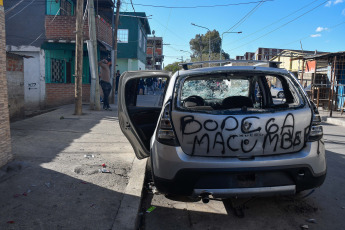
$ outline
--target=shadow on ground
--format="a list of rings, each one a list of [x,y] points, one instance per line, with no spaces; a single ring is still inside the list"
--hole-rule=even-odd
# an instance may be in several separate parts
[[[122,199],[126,196],[123,192],[128,182],[128,175],[134,158],[128,157],[128,153],[134,156],[127,141],[117,133],[119,129],[115,111],[90,111],[84,106],[85,116],[72,116],[73,106],[68,106],[57,110],[28,119],[16,122],[11,124],[11,131],[13,150],[16,160],[0,170],[0,229],[111,229]],[[101,163],[105,163],[110,173],[100,173]],[[131,199],[140,199],[140,197],[131,197]]]

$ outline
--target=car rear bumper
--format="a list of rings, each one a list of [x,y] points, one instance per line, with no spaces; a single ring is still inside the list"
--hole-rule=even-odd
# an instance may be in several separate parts
[[[326,173],[325,149],[322,140],[315,142],[307,142],[306,146],[300,151],[294,153],[278,155],[256,157],[252,159],[242,159],[227,157],[204,157],[190,156],[184,153],[180,147],[176,147],[164,145],[156,141],[152,141],[152,151],[151,155],[153,176],[154,181],[158,191],[165,194],[194,195],[199,195],[202,193],[209,193],[214,194],[219,197],[226,196],[241,196],[283,194],[292,194],[296,192],[313,188],[320,186],[325,179]]]
[[[172,180],[165,179],[154,176],[153,178],[157,189],[164,194],[169,194],[189,196],[201,196],[204,194],[214,195],[212,196],[222,198],[231,197],[242,197],[249,196],[284,195],[293,194],[296,192],[319,187],[325,181],[326,173],[319,175],[314,175],[311,169],[307,166],[300,165],[298,166],[272,167],[232,169],[181,169]]]

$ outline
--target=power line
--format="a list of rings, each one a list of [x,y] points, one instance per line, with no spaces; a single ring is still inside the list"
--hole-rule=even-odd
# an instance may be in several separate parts
[[[135,11],[134,6],[132,0],[130,0],[134,13]]]
[[[22,0],[20,1],[13,6],[9,9],[5,11],[5,15],[14,9],[21,3],[25,0]]]
[[[281,47],[286,46],[299,41],[304,40],[311,37],[309,34],[308,36],[306,36],[297,40],[296,40],[292,42],[287,43],[281,46]],[[329,27],[329,29],[332,29],[344,24],[345,24],[345,20],[344,22],[342,22],[336,25]]]
[[[240,25],[248,18],[262,5],[264,1],[260,1],[256,6],[243,17],[239,20],[236,24],[226,31],[227,32],[232,31]]]
[[[266,36],[284,27],[294,21],[295,21],[300,18],[316,9],[321,6],[327,2],[329,1],[327,0],[318,5],[306,12],[291,20],[276,28],[257,38],[240,46],[237,47],[230,50],[231,51],[235,50],[249,44]]]
[[[201,8],[205,8],[222,7],[234,6],[243,5],[252,4],[262,2],[271,1],[275,1],[273,0],[265,0],[261,1],[250,2],[238,3],[225,4],[219,5],[209,5],[191,6],[172,6],[156,5],[138,4],[133,4],[135,5],[147,7],[163,8],[176,9],[188,9]]]
[[[24,7],[19,11],[18,12],[7,19],[6,18],[7,21],[14,17],[20,13],[26,8],[34,2],[36,0],[32,0],[29,4]]]
[[[250,37],[255,34],[259,32],[261,32],[265,29],[285,19],[296,13],[318,1],[320,0],[315,0],[313,1],[312,2],[307,4],[295,11],[291,13],[284,17],[283,17],[276,21],[264,27],[259,29],[256,31],[252,33],[247,35],[248,36],[241,37],[241,39],[239,39],[233,42],[234,43],[241,41],[242,41],[247,38]]]

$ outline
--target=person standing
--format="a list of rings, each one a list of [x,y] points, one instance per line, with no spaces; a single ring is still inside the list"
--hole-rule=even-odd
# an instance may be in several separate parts
[[[116,86],[115,91],[116,95],[118,91],[118,87],[120,75],[121,75],[119,70],[117,70],[116,75]]]
[[[109,105],[109,95],[111,91],[112,87],[110,83],[110,68],[111,62],[109,58],[105,59],[104,59],[98,63],[101,71],[99,77],[100,75],[100,83],[103,93],[103,109],[111,111],[111,109]]]

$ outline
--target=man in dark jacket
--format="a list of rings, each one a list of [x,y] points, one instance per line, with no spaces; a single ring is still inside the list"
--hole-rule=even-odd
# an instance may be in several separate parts
[[[104,59],[98,63],[100,67],[101,71],[99,77],[100,75],[100,85],[101,85],[104,96],[103,99],[103,109],[106,110],[110,110],[111,112],[111,109],[109,105],[109,95],[111,91],[112,87],[110,83],[110,69],[111,61],[108,57],[108,59]]]

